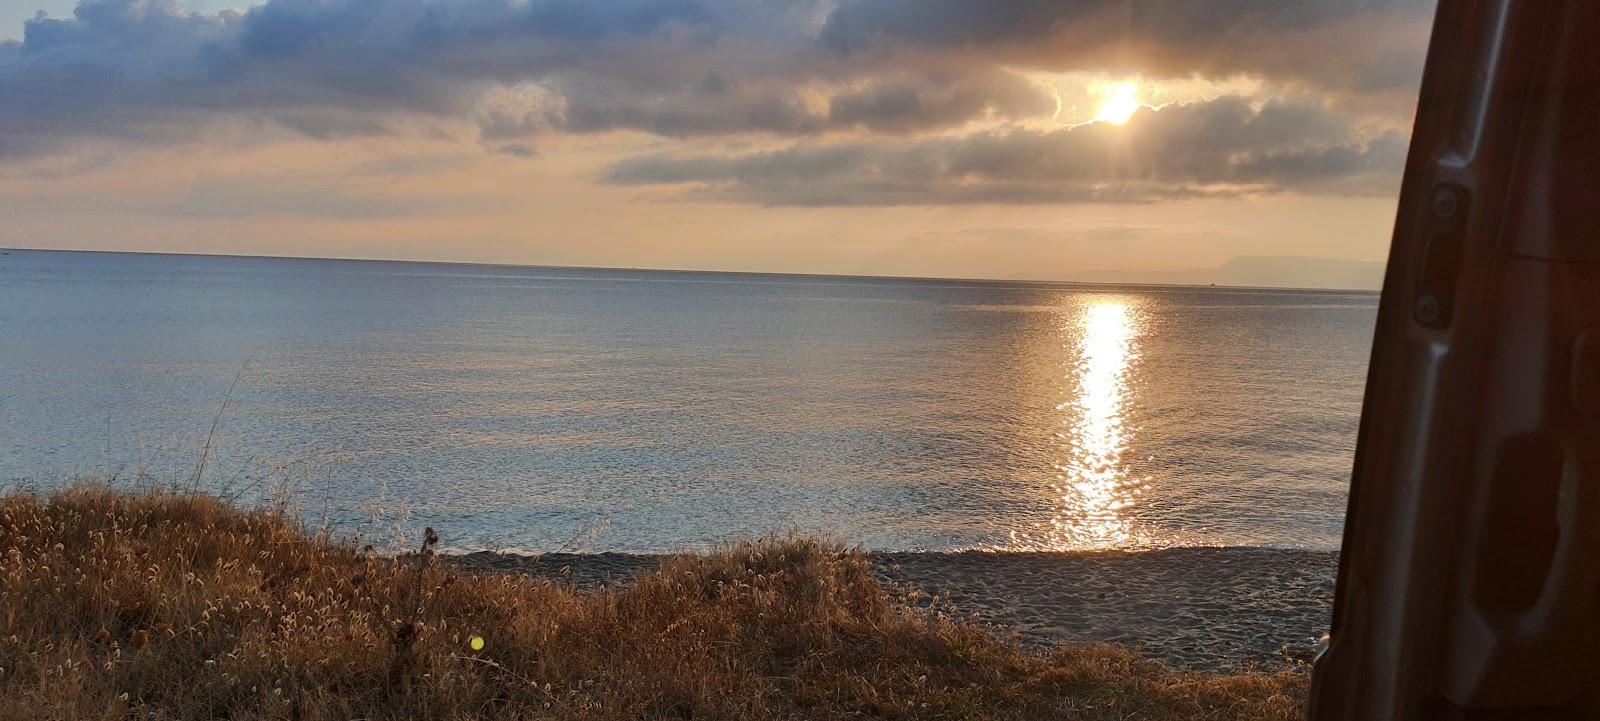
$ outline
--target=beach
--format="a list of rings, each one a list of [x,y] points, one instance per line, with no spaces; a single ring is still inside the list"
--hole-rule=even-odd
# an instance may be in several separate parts
[[[1141,552],[1001,553],[973,551],[950,553],[882,552],[868,554],[878,580],[895,594],[921,606],[932,605],[953,616],[974,618],[1004,635],[1015,633],[1026,646],[1042,646],[1061,641],[1101,641],[1126,646],[1185,670],[1217,672],[1288,666],[1308,656],[1315,640],[1328,629],[1338,555],[1328,552],[1250,548],[1178,548]],[[584,590],[627,583],[639,573],[656,569],[668,555],[605,553],[566,553],[535,556],[481,552],[452,557],[463,567],[553,577]]]

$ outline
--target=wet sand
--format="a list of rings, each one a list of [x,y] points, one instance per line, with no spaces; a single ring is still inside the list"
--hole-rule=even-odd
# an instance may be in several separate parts
[[[1033,646],[1066,640],[1106,641],[1132,647],[1182,668],[1205,671],[1236,670],[1253,666],[1272,668],[1287,664],[1286,653],[1303,658],[1329,626],[1337,555],[1329,552],[1243,548],[1183,548],[1140,552],[1028,553],[869,553],[881,582],[918,605],[933,603],[949,614],[974,617]],[[584,590],[625,583],[638,574],[656,568],[661,556],[624,554],[549,554],[537,557],[476,552],[453,558],[465,567],[560,577]]]

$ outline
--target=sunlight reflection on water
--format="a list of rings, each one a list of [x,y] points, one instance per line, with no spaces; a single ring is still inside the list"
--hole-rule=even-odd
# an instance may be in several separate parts
[[[1013,547],[1037,550],[1081,550],[1174,545],[1139,531],[1129,514],[1149,479],[1131,475],[1124,461],[1132,431],[1126,418],[1131,389],[1132,367],[1139,357],[1140,317],[1128,300],[1100,299],[1084,305],[1064,321],[1062,328],[1070,397],[1055,407],[1062,429],[1055,434],[1060,459],[1055,465],[1051,491],[1055,494],[1053,516],[1036,531],[1013,533]]]

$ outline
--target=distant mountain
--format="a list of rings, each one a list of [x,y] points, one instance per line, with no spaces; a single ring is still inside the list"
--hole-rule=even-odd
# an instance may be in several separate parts
[[[1092,271],[1083,273],[1071,279],[1092,282],[1204,285],[1367,290],[1380,290],[1386,264],[1379,262],[1293,256],[1238,256],[1215,268],[1144,271]]]

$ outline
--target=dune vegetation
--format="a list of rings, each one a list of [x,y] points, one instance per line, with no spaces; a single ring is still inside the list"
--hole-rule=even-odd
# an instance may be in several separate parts
[[[239,510],[206,495],[118,492],[85,485],[46,497],[18,493],[0,498],[0,719],[1047,719],[1290,719],[1299,717],[1307,683],[1301,671],[1215,675],[1179,673],[1122,649],[1087,644],[1030,652],[974,624],[902,604],[874,582],[864,555],[821,541],[791,539],[755,542],[705,556],[676,557],[622,589],[580,592],[559,580],[499,572],[466,572],[434,555],[431,531],[415,551],[397,556],[377,554],[353,541],[313,533],[280,512]]]

